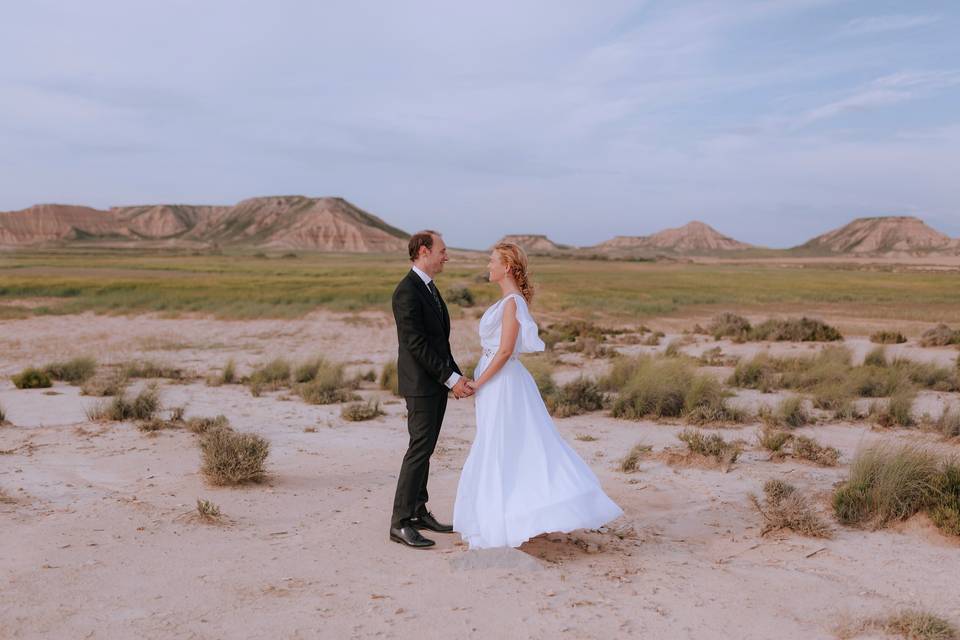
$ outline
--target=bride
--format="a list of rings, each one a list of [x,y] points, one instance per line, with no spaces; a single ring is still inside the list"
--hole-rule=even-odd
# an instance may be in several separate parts
[[[477,432],[460,478],[454,508],[453,527],[472,548],[515,547],[541,533],[599,527],[624,513],[603,491],[594,473],[560,436],[546,408],[534,379],[517,358],[517,354],[545,350],[528,307],[534,293],[527,274],[527,258],[522,248],[509,242],[495,245],[488,266],[490,281],[498,284],[504,297],[487,309],[478,324],[483,354],[474,373],[475,382],[469,384],[475,389]]]

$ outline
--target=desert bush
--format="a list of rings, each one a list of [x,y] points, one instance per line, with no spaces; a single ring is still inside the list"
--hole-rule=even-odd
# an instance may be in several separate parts
[[[595,381],[582,376],[575,380],[559,386],[549,395],[545,399],[551,414],[558,417],[567,417],[598,410],[603,408],[604,395]]]
[[[742,360],[737,364],[733,373],[726,382],[733,386],[757,389],[765,393],[769,392],[779,386],[778,362],[765,353],[761,353],[748,360]]]
[[[865,357],[863,364],[867,366],[880,367],[888,367],[888,361],[886,355],[886,349],[882,346],[878,346],[870,351]]]
[[[84,383],[81,387],[81,394],[90,396],[99,397],[115,396],[121,394],[125,389],[127,385],[127,380],[120,370],[112,370],[110,371],[96,374]]]
[[[472,307],[475,303],[475,299],[469,288],[462,286],[455,286],[457,287],[452,287],[446,291],[445,300],[448,304],[455,304],[462,307]]]
[[[954,330],[945,324],[941,324],[923,333],[920,340],[920,345],[924,347],[939,346],[944,346],[956,344],[960,344],[960,330]]]
[[[952,368],[939,365],[935,363],[925,363],[917,362],[903,358],[898,358],[893,361],[890,366],[900,373],[903,378],[923,388],[944,392],[951,392],[960,391],[960,374]]]
[[[820,320],[803,317],[798,319],[794,318],[784,319],[769,319],[752,328],[749,333],[749,340],[805,342],[829,342],[843,340],[842,336],[838,330]]]
[[[898,369],[866,365],[850,370],[847,384],[855,395],[868,398],[887,397],[896,393],[909,384],[905,376]]]
[[[192,417],[186,421],[186,425],[189,430],[196,434],[202,434],[215,429],[230,429],[229,421],[224,415],[220,414],[213,417],[204,417],[198,416]]]
[[[788,529],[809,537],[828,538],[833,536],[829,526],[811,507],[803,496],[794,486],[779,480],[769,480],[763,486],[765,501],[762,505],[756,495],[751,494],[750,499],[754,506],[765,520],[765,526],[760,535],[781,529]]]
[[[913,414],[913,406],[917,393],[911,388],[897,390],[884,405],[876,403],[871,407],[871,415],[880,426],[889,427],[896,426],[907,427],[915,425]]]
[[[19,374],[12,376],[11,380],[18,389],[25,389],[48,388],[52,386],[50,376],[42,370],[34,367],[28,367]]]
[[[226,429],[211,429],[200,438],[200,445],[202,460],[202,471],[211,483],[218,485],[229,485],[262,480],[265,474],[264,462],[269,453],[269,442],[259,435],[248,433],[239,433]]]
[[[249,388],[254,396],[258,396],[265,390],[275,390],[289,385],[291,376],[291,367],[290,362],[282,358],[276,358],[255,368],[247,380]]]
[[[609,373],[598,381],[599,386],[606,391],[618,392],[622,390],[638,370],[649,358],[648,356],[631,357],[623,356],[618,356],[612,360]]]
[[[6,413],[4,408],[1,403],[0,406],[0,426],[2,426],[8,424],[6,417]]]
[[[371,400],[366,402],[358,402],[345,405],[341,411],[341,415],[345,420],[352,421],[363,421],[370,420],[386,414],[381,409],[378,401]]]
[[[376,370],[372,369],[368,369],[368,370],[361,374],[357,374],[357,380],[365,382],[377,382],[378,378]]]
[[[641,341],[641,344],[647,346],[657,346],[660,344],[660,340],[666,335],[661,331],[657,331],[652,333],[647,337]]]
[[[236,361],[231,357],[226,363],[220,374],[215,376],[211,375],[208,379],[207,383],[211,386],[218,386],[226,384],[232,384],[237,382],[236,369]]]
[[[398,375],[397,363],[391,360],[385,364],[379,377],[379,387],[384,390],[389,390],[394,396],[399,396],[399,390],[398,386],[399,382]]]
[[[705,331],[718,340],[727,337],[733,338],[736,341],[744,341],[748,338],[751,328],[751,324],[746,318],[729,312],[725,312],[717,316],[711,321]]]
[[[856,455],[851,465],[848,479],[834,491],[832,500],[835,517],[843,524],[880,528],[895,520],[901,520],[913,515],[925,506],[935,488],[939,469],[938,457],[927,451],[910,445],[895,446],[881,444],[864,449]]]
[[[652,446],[640,443],[634,446],[620,462],[618,468],[621,472],[628,473],[636,472],[639,468],[639,463],[643,458],[651,453]]]
[[[87,417],[92,421],[117,421],[132,420],[149,421],[156,417],[156,413],[160,410],[160,401],[158,392],[155,387],[147,387],[132,399],[128,398],[125,393],[120,393],[109,402],[99,402],[87,410]]]
[[[592,338],[599,342],[603,342],[606,335],[620,333],[622,331],[603,328],[593,323],[585,321],[568,321],[549,325],[546,330],[541,332],[540,336],[548,348],[553,348],[557,343],[566,342],[572,343],[582,338]]]
[[[906,337],[901,333],[897,331],[882,330],[873,333],[870,337],[870,342],[881,344],[901,344],[907,342]]]
[[[684,409],[683,416],[689,423],[702,424],[720,422],[744,422],[747,418],[746,412],[729,405],[727,401],[729,395],[715,379],[709,375],[698,374],[691,378],[684,397]]]
[[[723,354],[721,347],[715,347],[706,350],[699,356],[698,360],[701,365],[710,366],[736,366],[740,361],[740,357]]]
[[[74,385],[78,385],[84,383],[94,375],[97,367],[97,363],[95,359],[90,357],[79,357],[64,361],[60,361],[48,364],[44,368],[44,372],[48,374],[52,379],[64,381]]]
[[[140,431],[147,432],[154,432],[166,429],[171,429],[180,427],[181,425],[174,421],[165,419],[158,417],[152,417],[152,418],[138,422],[137,426]]]
[[[679,357],[683,355],[681,348],[684,344],[681,339],[675,339],[670,341],[664,351],[664,356],[669,357]]]
[[[150,360],[143,361],[129,361],[122,364],[121,369],[122,374],[127,378],[163,378],[175,380],[182,380],[188,377],[183,369],[169,365],[163,364]]]
[[[822,466],[834,466],[839,462],[840,456],[840,451],[833,447],[825,446],[821,445],[813,439],[805,436],[796,436],[791,443],[791,454],[795,457],[813,462]]]
[[[707,434],[695,429],[686,429],[676,436],[686,444],[690,451],[714,459],[723,465],[729,465],[737,460],[741,451],[737,444],[725,441],[719,434]]]

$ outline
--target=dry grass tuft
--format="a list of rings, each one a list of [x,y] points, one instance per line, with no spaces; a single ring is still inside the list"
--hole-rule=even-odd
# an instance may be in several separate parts
[[[576,440],[586,442],[593,442],[599,440],[595,436],[588,434],[577,434],[575,437]]]
[[[88,380],[95,374],[97,366],[96,360],[91,357],[78,357],[66,361],[56,362],[48,364],[44,367],[44,371],[53,379],[67,382],[74,385],[78,385],[82,384]]]
[[[888,367],[888,362],[886,354],[886,349],[882,345],[874,348],[866,355],[863,363],[865,366],[884,367]]]
[[[785,457],[789,452],[786,447],[793,437],[789,432],[775,428],[767,427],[760,430],[758,434],[758,442],[761,447],[771,453],[771,459],[779,459]]]
[[[87,419],[94,422],[109,421],[120,421],[129,420],[152,421],[160,409],[160,403],[159,394],[156,388],[151,386],[144,389],[131,400],[124,394],[117,395],[109,402],[99,402],[86,410]]]
[[[399,396],[399,384],[397,364],[395,361],[390,361],[384,365],[379,378],[379,387],[384,390],[389,390],[395,396]]]
[[[829,526],[812,508],[804,497],[794,486],[779,480],[770,480],[765,483],[763,489],[766,500],[762,504],[756,495],[750,494],[751,502],[765,520],[765,527],[761,532],[761,536],[776,530],[788,529],[805,536],[821,538],[832,538],[832,532]]]
[[[96,374],[81,385],[81,393],[84,395],[98,397],[105,397],[114,396],[122,394],[127,385],[127,379],[120,370],[112,370]]]
[[[221,522],[222,514],[219,506],[208,500],[198,498],[196,512],[198,518],[199,520],[210,523]]]
[[[727,337],[731,338],[737,342],[742,342],[748,339],[751,328],[751,324],[746,318],[729,312],[725,312],[715,317],[706,328],[706,332],[710,334],[717,340]]]
[[[957,640],[960,636],[960,632],[948,621],[930,613],[913,610],[905,610],[883,621],[879,626],[884,631],[889,634],[897,634],[909,640]]]
[[[387,415],[381,410],[379,401],[370,400],[372,401],[360,402],[348,404],[343,407],[341,411],[341,415],[345,420],[352,421],[364,421],[374,419],[380,416]]]
[[[781,401],[775,410],[771,410],[765,406],[759,413],[760,417],[768,426],[772,427],[783,426],[792,428],[796,428],[810,423],[812,419],[808,411],[806,410],[804,398],[800,396],[791,396]]]
[[[259,482],[265,477],[264,462],[269,453],[269,442],[259,435],[247,433],[239,433],[226,429],[213,429],[206,432],[200,439],[200,446],[202,458],[202,471],[211,483],[218,485],[233,485],[248,482]]]
[[[262,392],[280,389],[289,385],[291,376],[291,367],[290,362],[282,358],[276,358],[255,368],[246,381],[254,397],[260,396]]]
[[[801,436],[796,436],[791,443],[791,452],[794,457],[810,461],[822,466],[836,466],[840,458],[840,451],[833,447],[821,445],[812,438]]]
[[[0,406],[0,426],[3,426],[9,424],[7,420],[6,413],[4,408],[1,403]]]
[[[42,370],[34,367],[28,367],[19,374],[12,376],[11,380],[18,389],[27,389],[48,388],[52,386],[50,376]]]
[[[556,389],[556,383],[553,376],[554,371],[554,367],[552,363],[548,358],[542,357],[527,357],[523,358],[523,364],[534,380],[541,394],[545,398],[553,394]]]
[[[832,502],[835,516],[843,524],[880,528],[893,521],[907,518],[924,508],[935,490],[940,464],[938,458],[931,452],[909,445],[898,446],[881,444],[870,447],[859,452],[852,462],[848,479],[834,491]]]
[[[621,472],[628,473],[633,473],[639,470],[639,465],[640,461],[652,452],[652,446],[644,444],[636,444],[620,462],[618,468]]]
[[[726,469],[737,460],[741,452],[741,448],[738,444],[725,441],[719,434],[705,434],[701,431],[694,429],[686,429],[676,436],[686,444],[690,452],[710,458],[720,464],[721,468]]]
[[[898,331],[881,330],[871,334],[870,339],[871,342],[881,344],[901,344],[907,342],[907,338],[903,334]]]
[[[190,377],[183,369],[169,365],[161,364],[151,360],[146,360],[142,361],[130,361],[126,362],[121,365],[121,371],[126,378],[162,378],[174,380],[184,380]]]
[[[208,377],[207,382],[208,386],[220,386],[237,382],[236,367],[236,361],[231,357],[224,366],[220,374],[218,375],[212,375]]]
[[[917,393],[911,388],[906,388],[895,392],[885,404],[874,403],[871,407],[870,414],[878,425],[885,427],[899,426],[904,427],[914,426],[915,422],[913,415],[913,406]]]
[[[203,417],[197,416],[190,418],[186,421],[186,426],[192,433],[199,434],[203,434],[211,430],[220,429],[230,429],[229,421],[224,415],[220,414],[213,417]]]
[[[960,409],[945,407],[934,426],[935,429],[945,437],[950,438],[960,437]]]

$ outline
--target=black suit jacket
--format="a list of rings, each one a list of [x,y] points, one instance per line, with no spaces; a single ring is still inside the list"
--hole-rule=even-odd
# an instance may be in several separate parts
[[[462,373],[452,357],[449,341],[450,319],[446,306],[442,299],[439,310],[428,287],[412,268],[395,289],[392,299],[392,306],[398,333],[398,370],[399,392],[401,396],[421,396],[446,394],[448,390],[444,383],[454,372]]]

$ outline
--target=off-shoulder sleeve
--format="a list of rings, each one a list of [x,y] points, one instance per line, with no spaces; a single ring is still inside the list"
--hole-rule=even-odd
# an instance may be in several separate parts
[[[516,313],[517,319],[520,325],[515,352],[522,353],[539,352],[545,350],[545,344],[539,337],[539,331],[536,323],[529,311],[526,301],[521,295],[513,295],[516,302]]]

